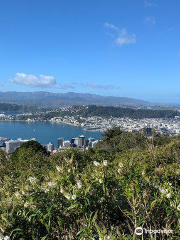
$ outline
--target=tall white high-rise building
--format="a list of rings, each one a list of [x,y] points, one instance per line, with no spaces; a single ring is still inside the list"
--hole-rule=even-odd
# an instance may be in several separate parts
[[[58,138],[58,149],[63,147],[63,145],[64,139],[62,138]]]
[[[10,154],[12,153],[25,142],[31,141],[29,140],[23,140],[20,138],[16,140],[10,140],[5,142],[6,148],[6,153]],[[30,140],[34,140],[36,139],[32,139]]]
[[[70,141],[64,141],[63,143],[63,147],[66,148],[70,147],[71,143]]]
[[[49,143],[47,146],[47,151],[49,152],[53,152],[54,148],[54,144],[53,143]]]

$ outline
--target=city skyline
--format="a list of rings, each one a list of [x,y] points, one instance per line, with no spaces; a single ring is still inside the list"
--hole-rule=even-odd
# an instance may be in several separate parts
[[[180,3],[175,0],[170,2],[159,0],[120,1],[116,0],[112,1],[70,1],[47,0],[42,2],[38,0],[26,1],[25,2],[8,0],[0,3],[0,28],[2,35],[0,42],[0,61],[1,65],[0,72],[0,91],[28,91],[70,92],[89,93],[107,96],[127,97],[146,100],[151,102],[174,103],[180,103],[179,82],[180,73],[179,18],[179,11]]]

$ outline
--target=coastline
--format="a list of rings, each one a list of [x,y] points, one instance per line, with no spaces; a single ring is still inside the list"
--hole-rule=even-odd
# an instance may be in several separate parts
[[[75,127],[81,127],[83,131],[92,132],[96,132],[103,133],[104,131],[100,129],[98,130],[97,130],[91,129],[93,130],[87,129],[82,127],[81,124],[76,125],[78,124],[68,123],[64,123],[58,122],[47,120],[40,120],[42,121],[38,120],[29,121],[25,120],[9,120],[11,119],[4,120],[0,119],[0,122],[17,122],[32,123],[50,123],[54,124],[69,125]]]

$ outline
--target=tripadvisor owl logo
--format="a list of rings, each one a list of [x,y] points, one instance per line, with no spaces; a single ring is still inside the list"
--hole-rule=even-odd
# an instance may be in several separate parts
[[[160,230],[161,229],[157,230],[148,230],[144,228],[144,231],[142,227],[137,227],[135,230],[135,234],[140,236],[141,235],[143,234],[143,230],[145,234],[172,234],[173,232],[174,231],[170,229],[166,229]]]
[[[136,235],[142,235],[143,233],[143,228],[141,227],[137,227],[135,230]]]

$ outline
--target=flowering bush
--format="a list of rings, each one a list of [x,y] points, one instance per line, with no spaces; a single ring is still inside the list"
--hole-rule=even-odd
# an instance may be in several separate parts
[[[44,155],[40,152],[26,151],[19,149],[16,161],[12,161],[11,157],[5,160],[1,161],[0,192],[0,232],[8,239],[31,239],[35,240],[56,239],[104,239],[120,239],[125,240],[136,239],[135,228],[140,226],[147,229],[172,229],[174,233],[167,235],[159,235],[156,239],[180,239],[180,234],[179,230],[180,224],[180,153],[179,149],[180,141],[173,137],[170,142],[160,146],[154,146],[150,141],[146,146],[136,148],[133,141],[133,147],[126,148],[122,151],[116,150],[102,146],[96,149],[82,153],[77,150],[69,150],[49,156]],[[145,239],[155,239],[154,235],[147,235]]]

